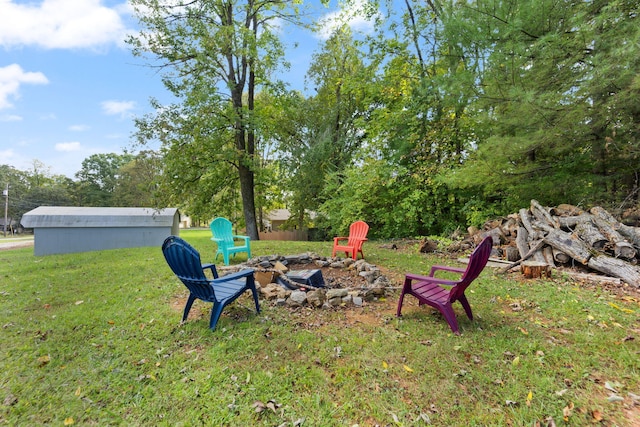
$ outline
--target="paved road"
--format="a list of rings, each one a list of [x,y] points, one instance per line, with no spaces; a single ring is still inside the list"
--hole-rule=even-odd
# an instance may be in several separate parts
[[[9,249],[33,246],[34,243],[33,236],[26,237],[12,238],[4,238],[0,233],[0,250],[4,250]]]

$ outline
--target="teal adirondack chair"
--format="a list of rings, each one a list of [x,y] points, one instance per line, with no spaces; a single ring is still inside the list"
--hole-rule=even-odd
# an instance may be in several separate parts
[[[239,252],[247,252],[247,257],[251,259],[250,238],[247,236],[237,235],[233,235],[232,224],[227,218],[217,217],[210,223],[210,227],[213,237],[211,238],[217,245],[217,250],[215,256],[215,260],[221,253],[223,256],[223,261],[225,265],[229,265],[229,256],[230,254],[234,255]],[[243,240],[244,243],[240,245],[236,245],[236,240]]]

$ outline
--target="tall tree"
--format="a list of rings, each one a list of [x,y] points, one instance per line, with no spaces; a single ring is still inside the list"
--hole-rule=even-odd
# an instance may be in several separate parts
[[[483,68],[473,83],[478,91],[476,109],[483,112],[488,137],[479,142],[478,150],[451,179],[458,185],[484,185],[486,196],[504,200],[509,208],[520,206],[533,197],[547,204],[588,202],[610,204],[624,200],[630,195],[638,196],[638,102],[638,75],[640,64],[637,47],[640,36],[637,2],[629,0],[581,2],[511,0],[507,1],[477,1],[458,6],[456,17],[446,22],[453,30],[448,33],[469,51],[481,55]]]
[[[351,165],[364,137],[358,126],[358,122],[368,109],[365,103],[368,83],[372,78],[372,69],[364,63],[363,56],[349,28],[345,26],[336,30],[313,57],[306,77],[316,93],[307,99],[294,94],[281,104],[284,120],[277,131],[279,142],[280,159],[283,175],[287,177],[289,191],[288,206],[296,220],[296,225],[302,227],[305,222],[305,212],[318,209],[324,198],[325,181],[328,174],[337,172],[342,173]]]
[[[112,206],[112,199],[119,179],[122,167],[130,162],[135,158],[132,154],[103,153],[101,154],[94,154],[83,160],[81,170],[76,173],[77,183],[74,191],[77,204],[87,206]]]
[[[173,182],[184,187],[210,173],[212,168],[223,162],[234,167],[237,173],[247,234],[254,239],[258,239],[255,205],[256,134],[258,125],[254,120],[255,96],[258,86],[269,82],[269,75],[283,58],[282,46],[274,31],[281,19],[294,19],[297,0],[201,0],[170,2],[161,2],[157,0],[131,0],[144,30],[129,40],[135,54],[151,53],[159,62],[159,66],[167,71],[163,79],[166,87],[183,103],[169,107],[174,111],[138,123],[143,139],[153,135],[165,143],[165,159],[174,156],[184,157],[184,151],[189,151],[199,159],[190,157],[183,164],[191,169],[184,179],[179,176],[171,176]],[[200,169],[194,169],[207,161],[210,165]],[[154,126],[159,133],[147,132]],[[200,147],[192,150],[191,145]]]
[[[146,150],[137,154],[133,160],[121,166],[113,193],[112,200],[112,206],[134,207],[138,207],[142,206],[146,207],[155,206],[155,201],[157,188],[162,170],[162,158],[157,152]]]

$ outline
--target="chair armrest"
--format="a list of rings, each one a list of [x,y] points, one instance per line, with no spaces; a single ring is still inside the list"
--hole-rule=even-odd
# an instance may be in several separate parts
[[[235,280],[246,277],[251,276],[254,274],[254,270],[250,269],[246,269],[235,273],[232,273],[218,278],[213,281],[214,283],[218,283],[228,281]]]
[[[203,271],[207,269],[210,269],[214,279],[216,279],[219,277],[215,265],[211,263],[206,263],[208,264],[203,264],[202,267]]]
[[[414,274],[406,274],[406,279],[414,280],[418,281],[425,282],[442,285],[454,286],[461,281],[458,280],[454,280],[435,278],[430,276],[426,276]]]
[[[334,237],[334,244],[336,245],[340,242],[338,241],[344,240],[348,240],[348,237]]]
[[[444,271],[462,274],[466,271],[466,268],[451,267],[447,266],[438,265],[434,265],[433,267],[432,265],[429,275],[431,277],[433,277],[436,271]]]
[[[250,238],[249,236],[239,235],[233,235],[232,237],[235,239],[239,239],[244,240],[247,245],[249,244]]]

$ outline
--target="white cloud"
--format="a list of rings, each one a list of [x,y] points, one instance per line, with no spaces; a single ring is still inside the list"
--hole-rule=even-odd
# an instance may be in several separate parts
[[[55,144],[55,149],[56,151],[67,152],[73,152],[80,151],[82,148],[80,142],[62,142],[64,143],[59,143]]]
[[[134,101],[121,101],[109,100],[101,103],[102,108],[105,114],[110,115],[118,115],[125,116],[127,113],[135,108],[136,104]]]
[[[121,16],[118,12],[126,13],[123,7],[111,8],[102,5],[102,0],[46,0],[39,2],[16,2],[12,0],[0,0],[0,46],[13,47],[32,45],[50,49],[59,48],[93,48],[114,43],[120,44],[124,38],[127,30]]]
[[[44,74],[39,72],[26,72],[17,64],[12,64],[5,67],[0,67],[0,109],[9,108],[13,106],[9,100],[11,98],[19,98],[19,91],[21,84],[49,84],[48,80]]]
[[[0,150],[0,158],[7,159],[11,159],[13,158],[15,154],[14,150],[10,149],[5,149],[7,150]]]
[[[69,125],[69,130],[76,132],[80,132],[85,131],[90,129],[90,126],[86,125],[71,125],[70,127]]]
[[[357,0],[350,3],[348,9],[341,9],[337,11],[326,14],[318,21],[319,31],[316,33],[319,39],[326,40],[339,28],[344,25],[349,26],[354,32],[369,33],[373,31],[374,27],[374,20],[379,11],[371,18],[367,18],[365,13],[368,6],[367,0]]]
[[[2,115],[4,116],[0,116],[0,122],[14,122],[21,121],[23,120],[22,116],[16,115]]]

